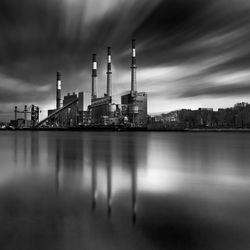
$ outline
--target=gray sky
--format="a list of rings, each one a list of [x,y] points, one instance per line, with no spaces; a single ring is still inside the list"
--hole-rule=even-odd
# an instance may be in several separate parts
[[[228,107],[237,102],[244,101],[250,102],[250,1],[244,0],[103,0],[0,0],[0,111],[8,112],[13,110],[16,104],[22,108],[24,104],[38,104],[42,110],[55,107],[55,91],[56,71],[62,71],[62,82],[63,94],[75,91],[90,91],[91,81],[91,53],[97,53],[98,66],[98,94],[102,96],[106,88],[106,46],[112,46],[113,93],[117,95],[130,88],[130,40],[136,37],[137,45],[137,59],[138,69],[137,78],[139,90],[148,92],[149,113],[164,112],[182,108],[217,107]],[[11,118],[15,114],[1,113],[0,120]]]

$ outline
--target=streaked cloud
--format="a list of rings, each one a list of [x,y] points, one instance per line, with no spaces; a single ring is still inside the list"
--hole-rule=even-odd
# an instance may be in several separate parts
[[[168,111],[181,107],[186,108],[200,106],[212,103],[215,108],[221,105],[232,106],[236,100],[249,101],[250,32],[250,3],[246,0],[234,0],[230,1],[222,0],[159,0],[155,1],[147,0],[40,0],[35,1],[27,0],[18,1],[10,0],[0,0],[0,30],[1,34],[0,47],[0,104],[1,108],[12,110],[15,103],[22,105],[35,102],[47,108],[54,105],[55,72],[61,70],[63,79],[63,93],[78,91],[90,91],[91,73],[91,54],[96,51],[98,60],[98,92],[102,95],[106,88],[106,46],[112,46],[114,95],[130,89],[130,41],[133,36],[137,39],[138,83],[139,90],[149,92],[149,112]]]

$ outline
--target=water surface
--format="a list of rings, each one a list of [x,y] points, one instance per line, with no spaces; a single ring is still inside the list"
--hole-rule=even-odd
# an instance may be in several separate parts
[[[249,197],[250,185],[250,133],[213,133],[121,132],[19,131],[0,131],[0,249],[147,249],[250,249],[250,201]]]

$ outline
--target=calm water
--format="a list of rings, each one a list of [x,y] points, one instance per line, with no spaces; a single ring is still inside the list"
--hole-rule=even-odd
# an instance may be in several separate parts
[[[26,249],[52,249],[89,249],[93,250],[104,249],[213,249],[250,249],[250,133],[178,133],[132,132],[128,133],[102,132],[29,132],[12,132],[2,131],[0,137],[0,249]]]

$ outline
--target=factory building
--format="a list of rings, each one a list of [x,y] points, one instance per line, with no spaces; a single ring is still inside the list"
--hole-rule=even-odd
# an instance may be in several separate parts
[[[107,49],[107,91],[104,97],[97,98],[97,67],[96,54],[92,54],[92,93],[91,104],[89,108],[91,113],[91,123],[94,124],[110,125],[125,124],[131,124],[131,126],[139,127],[143,127],[147,125],[147,93],[143,92],[137,92],[136,71],[136,55],[135,40],[132,40],[131,63],[131,90],[126,94],[121,97],[121,105],[116,104],[112,102],[112,72],[111,68],[112,64],[111,57],[111,49],[109,46]]]
[[[91,103],[91,94],[87,92],[81,92],[79,93],[78,110],[78,124],[81,125],[89,125],[91,123],[91,119],[90,112],[88,108]]]
[[[90,97],[90,93],[83,92],[77,93],[73,92],[72,94],[68,93],[62,100],[61,95],[61,87],[62,85],[60,72],[57,72],[56,91],[56,109],[48,110],[48,117],[52,116],[47,121],[47,125],[54,127],[75,127],[79,125],[84,125],[90,123],[90,115],[88,109],[88,105],[89,107],[91,99]]]
[[[61,127],[75,127],[79,125],[84,125],[89,124],[89,120],[90,120],[89,114],[88,107],[90,103],[90,95],[89,93],[79,92],[78,95],[74,92],[72,94],[68,93],[63,99],[63,107],[69,105],[69,106],[61,111],[58,115],[58,126]],[[74,100],[78,100],[75,103]],[[71,105],[69,104],[72,103]]]
[[[12,126],[16,128],[28,128],[32,127],[32,121],[30,120],[26,120],[23,118],[19,118],[15,120],[11,120],[10,122],[10,126]]]
[[[15,106],[14,113],[14,120],[12,120],[10,121],[10,125],[16,128],[29,128],[34,127],[38,124],[39,120],[39,114],[40,112],[39,107],[32,104],[28,107],[27,105],[24,106],[24,110],[18,110],[18,108],[19,107]],[[24,115],[22,116],[25,118],[19,118],[16,116],[20,113]]]
[[[102,124],[103,116],[109,116],[109,112],[111,101],[111,97],[100,97],[102,98],[98,98],[92,99],[92,101],[90,106],[91,118],[91,123],[94,124]]]
[[[136,65],[136,55],[135,40],[132,40],[132,51],[131,55],[132,59],[131,66],[131,91],[125,95],[121,96],[121,103],[122,105],[126,105],[127,107],[126,112],[125,110],[124,115],[128,117],[128,122],[132,124],[134,126],[138,126],[142,127],[147,125],[148,116],[147,113],[147,93],[145,92],[137,92],[136,71],[137,66]]]
[[[63,110],[60,114],[61,121],[60,124],[61,127],[74,127],[78,125],[78,101],[71,105],[67,108]],[[72,94],[68,93],[63,99],[63,106],[65,106],[73,101],[79,97],[77,95],[74,91]]]
[[[92,93],[91,104],[89,108],[90,109],[91,117],[91,122],[92,124],[105,125],[109,125],[109,120],[108,122],[109,117],[114,117],[114,114],[116,110],[116,105],[112,103],[112,80],[111,59],[111,49],[109,46],[107,49],[107,91],[104,97],[97,97],[97,67],[96,54],[92,54]]]
[[[136,126],[146,126],[148,118],[147,111],[147,93],[145,92],[131,92],[121,97],[121,102],[124,106],[125,104],[126,110],[122,112],[124,116],[128,117],[128,121]]]
[[[62,84],[60,72],[57,72],[56,81],[56,109],[50,110],[48,112],[48,116],[42,123],[47,120],[47,125],[58,127],[72,127],[84,125],[100,126],[119,125],[124,125],[134,127],[146,127],[148,118],[147,115],[147,93],[137,91],[136,72],[137,67],[136,62],[136,55],[135,40],[132,40],[131,63],[131,87],[129,91],[121,96],[121,104],[114,103],[112,99],[112,67],[111,48],[107,46],[107,72],[106,93],[101,97],[98,96],[97,85],[98,85],[97,62],[96,54],[92,54],[92,70],[91,93],[87,93],[81,92],[77,94],[73,92],[73,94],[68,93],[62,100],[61,95],[61,90]]]

